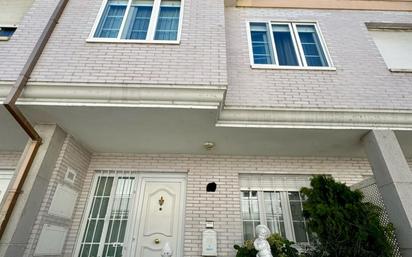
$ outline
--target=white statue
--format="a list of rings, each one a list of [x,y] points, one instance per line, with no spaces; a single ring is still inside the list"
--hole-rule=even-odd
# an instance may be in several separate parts
[[[272,257],[270,246],[267,240],[267,239],[270,235],[270,231],[266,225],[261,225],[256,226],[256,233],[258,237],[255,239],[254,244],[255,249],[258,251],[256,257]]]
[[[161,256],[164,257],[171,257],[173,255],[173,251],[171,247],[170,246],[169,242],[166,242],[163,248],[162,247]]]

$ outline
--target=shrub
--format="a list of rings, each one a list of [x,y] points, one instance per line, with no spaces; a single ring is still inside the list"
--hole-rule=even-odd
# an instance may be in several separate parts
[[[375,257],[390,257],[392,252],[392,247],[386,235],[393,234],[393,228],[391,225],[385,226],[382,225],[379,218],[380,208],[372,204],[368,203],[362,202],[363,196],[359,190],[353,191],[344,184],[337,182],[332,178],[327,176],[316,176],[311,179],[311,188],[302,188],[300,192],[308,198],[303,207],[303,215],[308,220],[308,224],[310,231],[315,232],[319,243],[316,250],[318,256],[345,257],[358,257],[362,256]]]
[[[287,240],[277,234],[273,234],[267,238],[267,240],[270,246],[273,257],[300,257],[299,252],[292,246],[293,242]],[[234,245],[234,247],[237,251],[236,257],[256,257],[257,252],[254,247],[252,240],[246,240],[242,246]]]

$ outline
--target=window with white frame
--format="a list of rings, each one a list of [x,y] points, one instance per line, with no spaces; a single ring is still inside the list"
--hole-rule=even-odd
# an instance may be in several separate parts
[[[244,240],[252,240],[256,237],[255,232],[256,225],[263,224],[267,225],[272,233],[277,233],[290,240],[300,244],[308,244],[310,241],[310,235],[307,229],[307,225],[302,213],[304,198],[299,192],[301,187],[307,187],[311,184],[308,176],[276,175],[240,175],[241,199],[241,212],[243,224],[243,232]]]
[[[318,27],[316,23],[280,22],[249,22],[249,35],[251,59],[253,65],[260,65],[277,67],[331,67],[332,65],[323,40]]]
[[[92,39],[111,39],[137,41],[177,41],[180,28],[181,18],[181,0],[105,0],[103,4],[104,6],[98,18],[98,22],[93,30],[92,35]]]

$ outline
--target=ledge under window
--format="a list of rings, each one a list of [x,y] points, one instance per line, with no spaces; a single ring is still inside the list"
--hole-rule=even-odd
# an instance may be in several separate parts
[[[120,39],[116,39],[98,38],[90,38],[86,40],[86,42],[93,43],[113,43],[140,44],[160,44],[179,45],[181,41],[177,40],[174,41],[170,40],[140,40]]]
[[[389,68],[389,71],[393,73],[412,73],[412,68]]]
[[[305,70],[324,71],[335,71],[337,70],[336,67],[317,67],[313,66],[309,67],[295,66],[281,66],[266,64],[251,64],[251,68],[254,69],[264,69],[283,70]]]

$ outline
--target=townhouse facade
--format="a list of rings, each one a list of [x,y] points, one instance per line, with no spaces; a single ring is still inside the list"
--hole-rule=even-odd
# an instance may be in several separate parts
[[[311,243],[302,214],[301,187],[308,186],[312,175],[327,174],[351,186],[373,176],[394,227],[403,257],[412,256],[412,1],[312,0],[308,1],[230,0],[0,0],[0,100],[4,106],[0,110],[0,195],[1,199],[0,256],[119,257],[157,257],[168,242],[176,257],[235,256],[233,245],[255,237],[254,228],[259,224],[267,224],[271,230],[303,246]],[[203,232],[214,230],[217,236],[216,249],[203,250]]]

